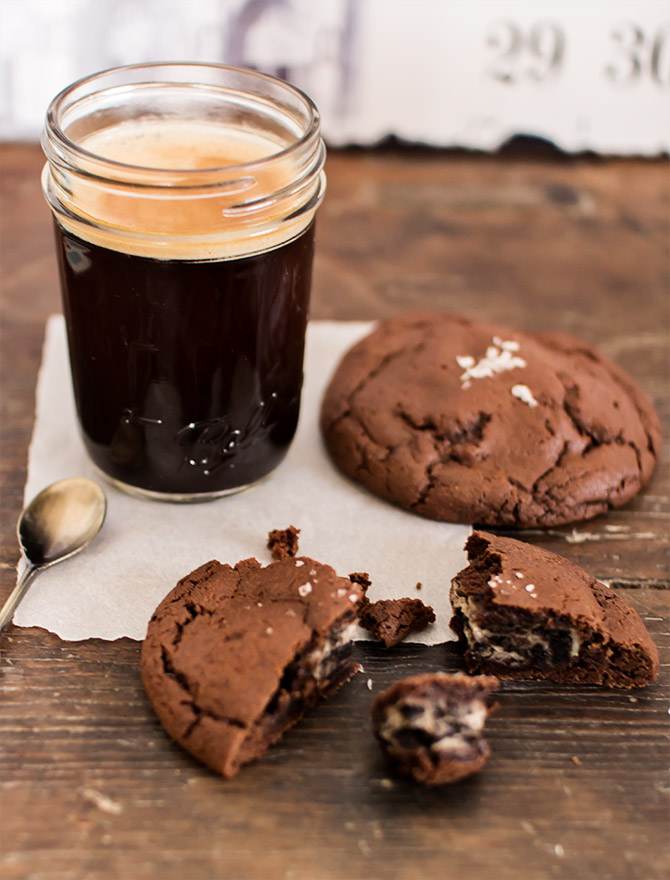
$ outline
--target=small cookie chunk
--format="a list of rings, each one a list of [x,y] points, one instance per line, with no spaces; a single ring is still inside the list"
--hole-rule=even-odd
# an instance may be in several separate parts
[[[470,677],[464,674],[435,673],[412,676],[398,682],[375,698],[372,708],[373,729],[384,750],[397,764],[402,771],[421,783],[435,785],[454,782],[480,770],[490,754],[490,748],[482,736],[483,727],[490,710],[486,703],[488,696],[499,687],[497,679],[489,676]]]
[[[364,593],[366,592],[371,585],[371,581],[367,572],[355,572],[350,574],[349,573],[349,578],[352,583],[356,583],[362,588]]]
[[[305,557],[280,560],[264,567],[255,559],[247,559],[232,567],[212,560],[182,579],[158,607],[150,621],[141,656],[141,676],[147,696],[166,731],[189,752],[225,777],[231,778],[242,765],[258,757],[311,707],[352,676],[358,667],[351,659],[351,639],[363,594],[359,586],[337,576],[332,568]]]
[[[295,557],[298,551],[298,536],[301,530],[291,525],[287,528],[282,530],[278,529],[270,531],[267,544],[273,559],[278,560],[290,557]]]
[[[649,479],[660,451],[660,426],[654,408],[637,386],[623,371],[583,341],[558,333],[531,333],[448,314],[406,315],[386,321],[344,355],[326,391],[321,409],[321,428],[330,455],[341,470],[379,496],[413,512],[438,520],[516,527],[551,525],[585,519],[628,502]]]
[[[489,672],[504,679],[550,679],[554,681],[593,684],[627,688],[645,686],[658,675],[659,659],[657,649],[637,612],[620,596],[567,559],[534,546],[481,532],[474,532],[465,545],[470,565],[453,578],[450,596],[454,615],[450,625],[461,638],[469,671]]]
[[[360,625],[384,643],[387,648],[396,645],[412,632],[420,631],[435,621],[435,615],[432,607],[424,604],[420,599],[411,598],[379,600],[374,602],[365,601],[361,607],[359,618]]]

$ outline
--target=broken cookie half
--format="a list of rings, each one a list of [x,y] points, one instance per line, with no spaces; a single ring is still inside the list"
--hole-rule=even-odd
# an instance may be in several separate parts
[[[359,668],[351,659],[352,637],[363,592],[360,586],[337,576],[332,568],[305,557],[284,559],[263,567],[256,559],[247,559],[232,567],[212,560],[182,579],[160,604],[150,621],[141,656],[141,676],[147,696],[166,731],[185,749],[225,777],[232,777],[240,766],[262,755],[304,712],[351,677]]]
[[[465,544],[470,565],[453,578],[450,595],[454,614],[451,624],[464,646],[466,663],[471,672],[488,672],[505,679],[550,679],[554,681],[604,685],[627,688],[644,686],[657,677],[659,666],[658,651],[636,610],[611,589],[565,558],[519,541],[475,531]]]
[[[402,772],[427,785],[436,785],[454,782],[478,771],[489,757],[490,750],[483,736],[484,723],[490,711],[486,700],[498,686],[497,678],[489,676],[470,677],[464,674],[433,673],[413,676],[403,679],[376,697],[371,711],[374,731],[384,750]]]

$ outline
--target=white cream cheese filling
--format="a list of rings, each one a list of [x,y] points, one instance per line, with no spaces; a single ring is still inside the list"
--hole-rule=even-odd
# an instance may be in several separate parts
[[[498,632],[480,627],[476,620],[481,607],[470,597],[452,596],[452,606],[463,614],[464,632],[470,648],[475,651],[481,658],[513,665],[527,664],[530,658],[523,651],[528,651],[538,644],[543,648],[545,656],[552,662],[552,646],[545,636],[533,630],[522,632]],[[579,654],[582,642],[577,632],[573,629],[561,629],[561,632],[567,633],[571,636],[570,659],[575,660]],[[502,639],[515,641],[519,650],[515,651],[498,643]]]

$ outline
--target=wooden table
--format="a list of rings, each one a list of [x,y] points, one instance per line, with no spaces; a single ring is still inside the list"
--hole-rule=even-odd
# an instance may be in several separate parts
[[[481,775],[443,790],[425,790],[396,777],[384,763],[370,734],[368,676],[377,691],[410,672],[463,666],[453,647],[401,646],[389,652],[365,642],[357,651],[367,671],[310,715],[260,761],[225,783],[168,741],[144,698],[138,675],[139,644],[131,641],[67,643],[40,629],[10,629],[2,640],[2,878],[128,880],[434,880],[542,880],[546,878],[649,880],[667,877],[668,581],[668,454],[645,491],[627,507],[585,524],[521,536],[570,557],[619,589],[643,616],[663,653],[662,677],[655,685],[636,693],[538,683],[506,683],[488,731],[494,757]],[[541,161],[453,156],[428,152],[351,152],[330,155],[328,196],[321,211],[312,316],[316,318],[376,318],[416,309],[455,309],[529,328],[559,329],[583,335],[630,372],[657,404],[668,436],[668,167],[664,161]],[[21,505],[45,317],[60,308],[49,216],[39,190],[40,151],[31,145],[3,149],[2,208],[2,514],[0,587],[4,598],[12,588],[17,553],[13,528]]]

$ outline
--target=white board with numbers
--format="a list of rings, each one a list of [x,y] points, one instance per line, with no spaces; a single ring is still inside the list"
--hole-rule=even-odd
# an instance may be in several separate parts
[[[0,0],[0,138],[37,138],[47,104],[57,91],[76,79],[109,66],[153,60],[198,60],[254,67],[292,81],[310,94],[321,109],[324,133],[331,144],[372,144],[389,135],[429,144],[492,150],[517,133],[545,137],[568,151],[592,150],[607,154],[653,154],[670,150],[670,0]]]
[[[332,141],[366,143],[392,133],[406,140],[490,150],[519,133],[548,138],[567,151],[592,150],[608,154],[653,154],[670,149],[670,4],[664,0],[365,0],[360,4],[355,53],[354,88],[349,92],[344,113],[325,127]]]

